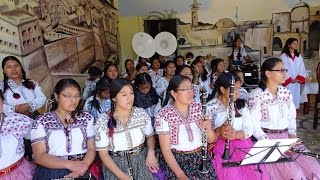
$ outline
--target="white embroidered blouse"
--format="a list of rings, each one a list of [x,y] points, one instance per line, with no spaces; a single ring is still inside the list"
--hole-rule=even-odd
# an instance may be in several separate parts
[[[9,166],[16,162],[23,157],[25,151],[24,146],[23,137],[29,132],[30,132],[32,124],[32,119],[27,116],[21,114],[15,113],[11,113],[5,115],[0,133],[0,169],[4,169]]]
[[[142,144],[145,142],[145,138],[153,135],[154,131],[151,122],[151,118],[143,108],[133,107],[127,123],[123,124],[118,120],[116,118],[116,128],[114,128],[114,133],[110,138],[109,133],[110,129],[108,127],[108,123],[110,119],[108,114],[105,113],[101,115],[97,122],[95,127],[96,129],[96,151],[104,150],[113,151],[113,152],[120,151],[129,150]]]
[[[39,117],[34,121],[32,130],[31,131],[31,140],[32,144],[40,142],[45,142],[47,146],[47,153],[54,156],[62,156],[82,154],[87,152],[87,140],[93,139],[95,134],[94,127],[93,123],[94,119],[88,112],[80,112],[76,117],[76,122],[69,124],[66,128],[64,126],[59,118],[56,113],[53,111],[45,114]]]
[[[278,86],[277,96],[273,94],[267,89],[263,91],[261,88],[257,88],[252,91],[249,95],[249,109],[250,109],[254,124],[254,130],[253,135],[258,139],[265,138],[266,135],[261,128],[264,128],[274,130],[282,130],[288,128],[289,134],[296,134],[296,111],[291,92],[287,88],[280,86]]]
[[[246,107],[245,107],[241,109],[240,108],[239,112],[241,115],[241,117],[235,117],[235,112],[231,113],[233,114],[233,118],[232,127],[237,131],[243,131],[245,135],[245,138],[249,138],[252,135],[253,131],[252,121],[250,112],[248,108]],[[223,124],[227,119],[227,110],[225,106],[216,98],[213,99],[207,103],[207,114],[209,114],[212,118],[212,123],[214,126],[214,128],[217,128],[223,125]]]
[[[179,151],[188,151],[196,149],[202,145],[202,139],[201,128],[199,123],[201,119],[201,112],[202,108],[201,103],[197,103],[193,102],[189,107],[189,115],[186,120],[175,107],[171,103],[161,109],[159,113],[156,118],[155,125],[157,135],[158,134],[169,134],[171,142],[171,149],[175,149]]]
[[[45,96],[37,82],[31,80],[34,84],[35,85],[34,89],[29,89],[22,85],[22,84],[18,85],[17,86],[13,80],[8,80],[8,86],[11,88],[6,89],[6,90],[3,95],[4,96],[3,105],[3,111],[4,113],[8,113],[15,112],[15,106],[20,104],[27,103],[28,103],[30,107],[29,111],[32,112],[36,111],[38,109],[44,105],[46,101],[46,96]],[[0,90],[2,90],[3,92],[4,86],[4,82],[0,80]],[[13,97],[14,92],[20,95],[21,96],[17,99]]]

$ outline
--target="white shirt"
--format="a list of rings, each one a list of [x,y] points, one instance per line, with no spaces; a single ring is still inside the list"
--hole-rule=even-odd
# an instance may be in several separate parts
[[[47,153],[54,156],[62,156],[82,154],[87,152],[87,140],[94,138],[95,133],[93,124],[94,118],[87,112],[80,112],[80,114],[76,116],[76,121],[66,127],[64,127],[61,121],[57,115],[54,111],[46,113],[45,114],[37,118],[33,125],[31,132],[31,140],[32,144],[40,142],[45,142],[47,147],[48,152]]]
[[[235,112],[232,112],[233,119],[232,122],[232,127],[237,131],[243,131],[245,135],[245,138],[249,138],[252,134],[253,133],[253,129],[250,111],[247,107],[245,107],[241,109],[240,108],[239,112],[241,115],[241,117],[235,117]],[[216,98],[213,99],[207,103],[207,114],[209,114],[212,118],[212,123],[214,126],[214,128],[217,128],[223,125],[223,124],[227,119],[227,110],[225,106]]]
[[[157,81],[163,76],[163,69],[159,69],[156,73],[154,70],[150,69],[149,68],[148,73],[150,76],[152,80],[153,86],[155,89]]]
[[[241,56],[240,57],[240,61],[243,63],[245,63],[245,61],[244,57],[248,56],[245,50],[245,48],[241,47],[240,48],[240,52]],[[234,49],[233,56],[234,56],[233,61],[238,61],[238,56],[237,58],[239,51],[238,49]],[[228,54],[229,57],[232,53],[233,49],[234,48],[231,48]]]
[[[295,106],[293,103],[292,95],[290,91],[286,88],[278,85],[277,95],[273,95],[267,88],[264,92],[261,88],[254,89],[249,95],[248,101],[249,107],[254,124],[254,128],[253,135],[258,139],[264,138],[266,135],[261,128],[264,128],[274,130],[282,130],[288,128],[288,132],[291,134],[296,134],[296,111]]]
[[[21,114],[15,113],[9,113],[11,114],[6,114],[4,120],[0,133],[0,169],[4,169],[16,162],[23,157],[25,151],[24,146],[23,137],[29,132],[30,132],[32,124],[32,119],[27,116]]]
[[[156,82],[155,87],[156,91],[159,96],[163,96],[163,94],[166,90],[169,84],[169,81],[165,78],[167,77],[162,77]]]
[[[187,119],[183,118],[179,111],[170,103],[166,107],[162,108],[156,118],[155,125],[156,129],[156,133],[160,135],[162,134],[166,134],[170,135],[171,149],[175,149],[179,151],[188,151],[196,149],[202,145],[202,138],[201,127],[199,123],[201,119],[202,111],[201,103],[192,103],[189,107],[189,115]]]
[[[93,96],[90,96],[85,102],[83,109],[84,110],[88,112],[93,116],[96,121],[101,115],[109,110],[110,110],[111,106],[111,100],[109,99],[105,99],[101,100],[100,98],[96,97],[96,99],[99,103],[100,108],[100,112],[94,107],[91,105],[91,101],[93,101]]]
[[[96,84],[99,80],[98,78],[95,80],[86,80],[85,84],[83,88],[83,99],[87,99],[89,97],[93,95],[93,92],[96,88]]]
[[[153,135],[154,131],[152,126],[150,117],[147,113],[143,108],[133,107],[127,123],[126,125],[121,123],[119,120],[116,120],[117,124],[113,134],[110,138],[109,133],[110,129],[108,128],[108,124],[110,117],[109,115],[105,113],[99,118],[95,127],[96,129],[96,151],[104,150],[108,150],[113,152],[120,151],[129,150],[135,147],[137,147],[145,142],[145,138]]]
[[[28,103],[30,107],[29,111],[32,112],[36,111],[38,109],[44,105],[46,101],[46,96],[45,96],[37,82],[31,80],[32,83],[34,83],[34,89],[29,89],[22,85],[22,84],[18,85],[17,86],[13,80],[8,80],[8,86],[11,88],[6,89],[6,90],[3,95],[4,96],[3,103],[3,111],[4,113],[8,113],[15,112],[15,106],[20,104],[27,103]],[[3,92],[4,86],[4,82],[0,80],[0,88]],[[13,97],[13,93],[18,93],[21,97],[17,99]]]
[[[240,87],[239,92],[239,99],[244,99],[242,100],[248,101],[248,93],[246,89],[242,87]]]

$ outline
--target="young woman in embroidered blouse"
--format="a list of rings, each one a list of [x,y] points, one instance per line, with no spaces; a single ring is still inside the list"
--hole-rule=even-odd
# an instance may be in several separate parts
[[[2,94],[1,92],[0,97],[0,180],[16,180],[20,179],[27,180],[31,180],[34,172],[35,166],[27,161],[27,160],[23,158],[24,153],[23,138],[31,129],[32,125],[32,119],[27,116],[18,113],[14,113],[14,112],[6,114],[2,112],[3,107]]]
[[[107,79],[109,83],[113,80],[119,77],[119,74],[118,69],[116,65],[112,63],[110,63],[107,65],[106,66],[103,71],[104,71],[104,75],[103,77]]]
[[[89,177],[88,169],[95,157],[95,152],[94,135],[95,135],[93,123],[94,119],[89,113],[78,111],[77,107],[81,97],[80,93],[81,89],[78,83],[72,79],[62,79],[55,85],[54,96],[56,102],[53,106],[53,111],[46,113],[43,115],[38,117],[36,121],[34,122],[31,134],[32,145],[35,158],[35,162],[37,165],[33,180],[53,179],[67,177],[74,178],[85,177]]]
[[[230,160],[231,162],[242,161],[245,157],[246,153],[241,151],[248,151],[250,147],[253,147],[253,143],[250,138],[252,134],[253,130],[251,115],[249,110],[245,104],[238,104],[239,91],[240,87],[240,78],[229,72],[220,75],[215,83],[216,93],[216,97],[207,103],[207,112],[212,118],[212,122],[217,132],[219,132],[220,136],[215,145],[212,153],[216,155],[213,160],[214,169],[215,168],[217,173],[218,179],[240,179],[244,180],[251,179],[268,179],[268,175],[263,166],[260,166],[261,174],[257,171],[258,167],[256,166],[244,166],[224,168],[222,166],[223,161],[222,157],[225,147],[225,143],[226,139],[230,139],[230,154],[232,154]],[[234,90],[235,112],[231,112],[233,117],[233,121],[231,126],[226,124],[228,103],[229,101],[231,83],[232,75],[235,79]],[[238,148],[247,148],[240,151],[236,149]]]
[[[286,88],[279,85],[285,82],[286,78],[286,71],[285,66],[282,60],[278,58],[270,58],[265,60],[261,67],[261,81],[258,88],[254,89],[249,95],[249,106],[255,127],[254,128],[253,134],[258,140],[265,139],[279,139],[296,138],[296,111],[291,92]],[[315,179],[315,177],[320,177],[320,166],[316,159],[301,155],[296,159],[297,153],[286,154],[292,157],[296,160],[292,162],[267,164],[265,165],[270,174],[271,179]],[[303,145],[295,146],[295,147],[304,149]]]
[[[0,90],[2,90],[4,98],[3,105],[3,112],[6,113],[15,112],[27,115],[33,118],[33,113],[37,111],[41,107],[45,104],[46,100],[46,96],[45,96],[37,82],[33,81],[34,80],[27,79],[26,74],[20,62],[16,57],[12,56],[8,56],[3,59],[2,63],[2,67],[4,76],[4,80],[0,82]]]
[[[148,69],[148,74],[151,76],[153,84],[153,87],[156,87],[156,84],[159,79],[163,76],[163,69],[160,68],[160,60],[155,56],[154,55],[151,59],[151,66],[149,70]]]
[[[133,106],[134,100],[134,92],[131,83],[121,77],[112,81],[110,85],[110,97],[112,101],[112,107],[110,112],[102,114],[96,125],[96,148],[103,163],[103,169],[104,178],[109,180],[124,179],[122,180],[137,179],[149,180],[153,179],[150,171],[158,171],[158,164],[155,155],[154,146],[155,148],[155,140],[153,136],[154,132],[149,115],[147,113],[144,109]],[[147,148],[144,147],[146,143]]]
[[[93,92],[93,96],[89,97],[86,101],[83,109],[88,112],[93,116],[95,120],[95,123],[100,116],[100,115],[107,111],[111,108],[110,91],[110,85],[106,78],[101,78],[97,83],[94,91]]]
[[[191,81],[188,77],[181,75],[176,75],[170,80],[165,101],[165,105],[168,101],[169,97],[173,98],[173,103],[166,106],[160,111],[156,118],[156,131],[159,136],[160,145],[163,156],[162,160],[160,162],[161,167],[166,170],[166,179],[216,179],[215,172],[211,164],[211,160],[208,164],[209,173],[205,174],[199,173],[202,156],[201,148],[202,144],[202,137],[201,133],[203,128],[207,129],[208,135],[207,143],[211,143],[216,139],[216,135],[212,127],[210,120],[207,120],[202,123],[202,108],[201,103],[193,103],[193,87]]]
[[[164,65],[164,73],[163,71],[164,76],[159,79],[156,83],[155,87],[156,91],[157,92],[159,96],[163,97],[163,94],[167,88],[168,85],[170,80],[175,74],[176,67],[173,61],[166,61]]]

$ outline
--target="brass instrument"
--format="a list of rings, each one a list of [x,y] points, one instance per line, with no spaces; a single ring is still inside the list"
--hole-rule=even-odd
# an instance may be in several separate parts
[[[228,103],[227,112],[227,117],[226,124],[228,125],[232,125],[233,121],[234,103],[234,90],[235,80],[234,76],[232,76],[231,83],[229,99]],[[230,158],[230,140],[226,139],[225,143],[225,147],[224,152],[222,158],[222,159],[227,160],[231,159]]]

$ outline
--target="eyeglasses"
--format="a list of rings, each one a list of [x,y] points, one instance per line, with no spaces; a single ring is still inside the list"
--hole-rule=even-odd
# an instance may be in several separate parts
[[[177,89],[178,91],[189,92],[193,92],[194,88],[195,87],[190,87],[192,88],[181,88]]]
[[[282,73],[287,72],[288,72],[288,69],[277,69],[273,70],[268,70],[271,71],[278,71]]]
[[[66,98],[66,99],[70,100],[74,99],[79,100],[81,99],[81,96],[77,95],[76,96],[61,94],[63,93],[58,93],[60,94]]]

